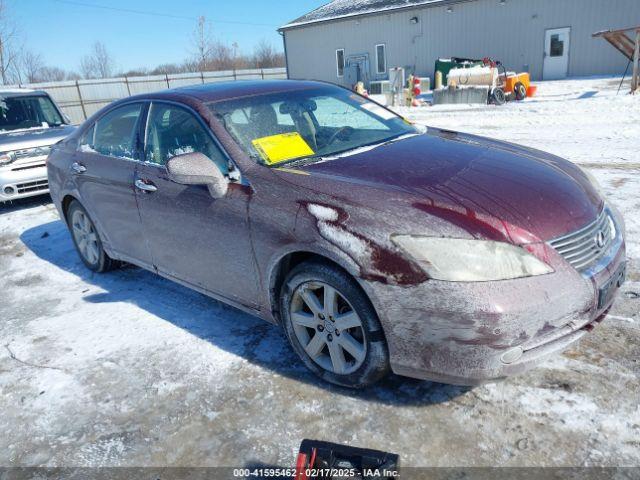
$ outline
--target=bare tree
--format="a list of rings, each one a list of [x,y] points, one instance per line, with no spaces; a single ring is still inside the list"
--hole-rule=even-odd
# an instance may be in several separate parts
[[[237,42],[233,42],[231,46],[232,50],[232,63],[233,63],[232,67],[237,70],[246,68],[250,68],[252,65],[251,59],[245,55],[239,52],[239,46]]]
[[[0,78],[3,84],[9,83],[14,80],[17,74],[19,75],[17,62],[20,49],[17,43],[19,39],[18,31],[14,24],[9,17],[7,6],[5,0],[0,0]]]
[[[168,74],[181,73],[192,71],[187,66],[187,64],[181,65],[173,64],[167,63],[169,64],[163,64],[159,65],[153,69],[149,73],[152,75]]]
[[[53,82],[67,80],[73,80],[80,76],[78,74],[73,72],[69,72],[57,67],[44,66],[39,70],[38,75],[38,81],[43,82]]]
[[[253,56],[253,62],[256,68],[272,68],[282,66],[284,63],[284,57],[282,53],[275,50],[271,43],[263,39],[255,46]]]
[[[128,77],[145,76],[150,74],[149,69],[145,67],[140,67],[142,68],[136,68],[130,69],[126,71],[118,73],[117,76]]]
[[[28,50],[22,52],[19,58],[18,74],[20,78],[20,83],[24,82],[27,83],[34,83],[42,81],[42,75],[45,64],[41,55]]]
[[[237,51],[238,47],[237,44],[229,45],[213,37],[211,25],[204,16],[200,16],[192,37],[192,44],[193,50],[192,59],[186,62],[184,66],[186,70],[197,71],[223,70],[236,68],[238,62]]]
[[[90,53],[86,55],[81,59],[80,70],[82,74],[85,78],[106,78],[111,77],[115,67],[115,63],[112,57],[102,42],[95,42],[92,47]]]
[[[192,42],[194,49],[195,64],[197,65],[197,69],[201,71],[207,70],[209,66],[211,58],[213,41],[212,36],[212,29],[211,24],[207,22],[205,16],[200,16],[198,19],[196,28],[193,33]]]
[[[214,41],[211,46],[211,57],[207,70],[226,70],[235,68],[234,67],[233,49],[226,44],[219,41]]]

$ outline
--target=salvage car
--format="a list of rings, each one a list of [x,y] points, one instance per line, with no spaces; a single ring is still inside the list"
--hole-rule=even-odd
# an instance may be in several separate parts
[[[12,90],[0,90],[0,203],[31,196],[48,193],[47,171],[45,162],[52,145],[63,139],[73,131],[75,127],[69,125],[69,121],[59,109],[46,92],[26,89],[16,89]]]
[[[570,346],[606,317],[625,275],[624,221],[614,206],[604,201],[594,180],[577,166],[554,155],[503,142],[442,129],[418,127],[375,102],[343,88],[319,82],[285,80],[223,83],[181,88],[127,98],[102,109],[51,152],[48,162],[51,195],[87,269],[104,273],[123,261],[134,264],[282,326],[295,351],[307,367],[328,382],[350,387],[368,386],[390,373],[449,383],[471,385],[522,372]]]

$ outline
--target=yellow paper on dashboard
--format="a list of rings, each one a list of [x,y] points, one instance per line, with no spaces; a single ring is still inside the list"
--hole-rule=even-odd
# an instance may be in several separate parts
[[[259,138],[252,141],[253,145],[267,164],[270,165],[293,159],[312,155],[315,153],[298,132],[292,132]]]

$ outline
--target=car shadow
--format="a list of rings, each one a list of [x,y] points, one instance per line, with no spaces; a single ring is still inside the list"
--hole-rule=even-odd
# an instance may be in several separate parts
[[[0,215],[3,214],[26,209],[31,208],[38,206],[51,205],[51,197],[47,194],[40,195],[4,202],[0,202]]]
[[[333,393],[370,401],[399,405],[427,405],[445,402],[467,392],[469,388],[423,381],[392,375],[373,387],[362,390],[353,390],[334,386],[320,380],[304,367],[289,345],[281,328],[140,268],[129,266],[104,274],[96,274],[87,269],[79,259],[66,226],[62,221],[54,221],[25,230],[19,238],[37,257],[77,276],[87,283],[87,289],[78,293],[89,303],[108,303],[125,302],[134,304],[161,319],[182,328],[217,347],[284,376],[328,390]],[[101,292],[92,292],[92,285]]]

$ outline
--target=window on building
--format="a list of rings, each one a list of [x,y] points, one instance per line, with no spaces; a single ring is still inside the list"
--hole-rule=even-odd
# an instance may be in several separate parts
[[[385,74],[387,70],[386,59],[386,46],[383,44],[377,44],[376,47],[376,66],[378,74]]]
[[[564,53],[564,41],[560,39],[560,35],[556,34],[551,35],[550,50],[550,57],[562,57]]]
[[[344,59],[344,49],[337,49],[336,52],[337,75],[339,77],[343,77],[344,75],[345,60]]]

